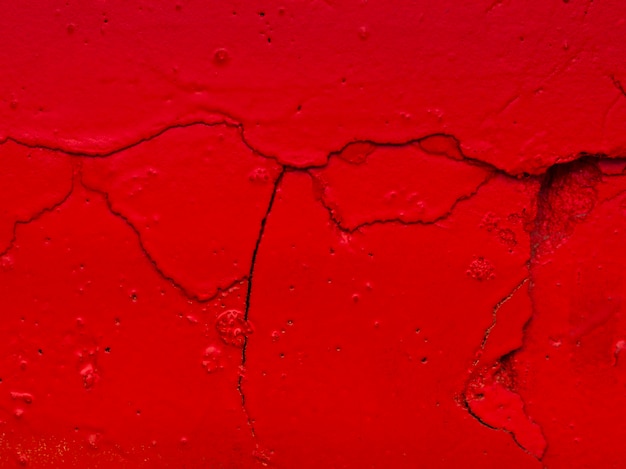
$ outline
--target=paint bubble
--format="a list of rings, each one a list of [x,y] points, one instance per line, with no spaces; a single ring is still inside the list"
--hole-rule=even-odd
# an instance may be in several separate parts
[[[87,364],[81,369],[80,374],[83,380],[83,384],[86,389],[91,389],[96,383],[99,379],[99,376],[92,363]]]
[[[221,361],[221,351],[218,347],[214,346],[210,346],[205,349],[204,354],[204,358],[202,362],[202,366],[206,369],[207,373],[212,373],[219,370],[223,368]]]
[[[223,48],[219,48],[221,49],[217,49],[214,53],[213,60],[215,64],[220,65],[224,65],[228,63],[230,59],[230,56],[227,50]]]
[[[467,275],[479,281],[491,280],[495,277],[493,264],[485,258],[481,257],[476,257],[470,264],[469,268],[466,272]]]

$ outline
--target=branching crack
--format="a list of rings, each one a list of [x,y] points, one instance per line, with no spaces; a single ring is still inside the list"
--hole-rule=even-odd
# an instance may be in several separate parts
[[[441,156],[456,160],[460,159],[470,164],[484,168],[500,174],[512,175],[488,162],[462,154],[459,140],[453,135],[439,132],[395,142],[391,141],[377,141],[370,139],[357,139],[347,142],[340,149],[329,152],[323,163],[306,165],[295,165],[284,162],[280,156],[267,153],[256,147],[250,142],[246,136],[244,124],[222,110],[215,113],[221,115],[221,119],[212,121],[199,119],[181,123],[170,124],[146,136],[129,143],[107,150],[79,150],[58,145],[49,145],[30,141],[26,139],[10,136],[5,137],[0,143],[11,142],[32,149],[38,149],[61,153],[72,156],[94,158],[107,158],[155,139],[171,130],[187,128],[199,125],[209,127],[223,126],[237,130],[243,144],[252,152],[261,157],[273,160],[283,167],[288,169],[301,170],[321,169],[327,166],[331,158],[339,155],[351,146],[364,144],[379,147],[402,147],[410,145],[417,145],[427,153]],[[428,151],[421,144],[432,138],[440,138],[449,140],[455,148],[455,153],[459,154],[459,158],[449,155],[444,151]]]
[[[547,446],[547,442],[540,425],[536,423],[527,415],[522,401],[522,411],[528,420],[523,438],[526,443],[520,441],[520,435],[515,434],[516,430],[507,424],[496,427],[488,423],[471,407],[483,398],[483,390],[488,390],[483,386],[499,386],[515,393],[515,371],[511,367],[514,357],[524,346],[524,342],[518,347],[497,358],[493,363],[479,364],[480,357],[486,346],[491,333],[497,324],[497,313],[506,302],[528,282],[528,292],[532,313],[522,328],[523,342],[526,337],[527,328],[536,312],[536,305],[533,293],[535,282],[535,269],[543,255],[553,252],[571,232],[576,224],[584,220],[596,204],[597,194],[595,186],[602,177],[596,159],[587,155],[586,158],[560,165],[552,165],[545,173],[539,189],[535,196],[537,210],[533,226],[529,233],[530,249],[530,258],[528,264],[528,277],[521,282],[504,298],[494,306],[492,313],[493,317],[490,325],[485,331],[476,359],[473,363],[460,402],[470,415],[484,426],[508,432],[519,447],[539,460],[543,458]],[[624,91],[618,81],[614,80],[620,91]]]
[[[145,247],[140,231],[127,216],[114,208],[108,192],[86,185],[79,167],[75,165],[70,189],[60,200],[40,210],[26,219],[14,221],[11,240],[0,253],[0,257],[5,255],[15,246],[18,226],[28,224],[63,205],[73,193],[77,182],[87,190],[102,197],[111,213],[125,223],[135,233],[141,250],[159,276],[165,280],[190,300],[202,303],[214,300],[222,293],[247,280],[244,320],[248,321],[257,258],[268,220],[285,173],[289,170],[307,172],[314,182],[322,188],[318,200],[328,213],[331,223],[344,233],[352,234],[366,227],[385,224],[412,225],[436,225],[452,216],[458,205],[471,199],[498,174],[512,175],[489,163],[460,153],[460,142],[453,135],[437,133],[400,142],[379,142],[372,140],[354,140],[329,153],[322,164],[303,166],[284,164],[279,156],[267,154],[253,146],[246,138],[244,124],[221,112],[223,118],[215,121],[199,120],[169,125],[145,137],[111,150],[95,151],[80,151],[59,146],[44,145],[13,137],[6,137],[2,143],[11,142],[33,149],[41,149],[65,154],[73,157],[106,158],[157,138],[170,130],[186,128],[198,125],[211,127],[224,126],[237,130],[244,145],[256,155],[276,161],[282,168],[275,181],[265,214],[261,220],[250,263],[248,274],[216,289],[215,293],[207,297],[195,295],[162,269]],[[428,219],[407,220],[399,217],[369,220],[351,227],[344,224],[336,209],[326,200],[322,184],[310,170],[325,168],[332,157],[340,155],[352,145],[364,144],[380,147],[399,147],[418,144],[433,137],[448,139],[456,145],[460,155],[460,160],[489,170],[489,175],[470,192],[457,198],[445,213]],[[485,329],[477,356],[470,370],[470,376],[459,402],[474,419],[487,428],[504,431],[512,435],[514,441],[523,450],[541,460],[520,443],[512,431],[491,425],[472,410],[468,397],[469,383],[483,372],[478,367],[481,352],[485,349],[491,334],[497,323],[498,311],[528,282],[533,314],[536,310],[532,292],[534,285],[534,267],[543,247],[555,248],[570,229],[572,225],[585,217],[588,204],[560,220],[555,218],[550,197],[559,196],[558,191],[570,184],[561,181],[576,170],[582,172],[591,165],[583,160],[590,156],[580,152],[578,166],[572,165],[561,172],[556,164],[546,170],[541,188],[536,196],[538,206],[534,229],[530,234],[530,259],[528,263],[529,276],[520,282],[492,308],[492,323]],[[257,458],[264,463],[269,459],[260,449],[254,424],[247,407],[244,386],[248,339],[246,335],[242,346],[240,371],[237,382],[237,390],[241,398],[241,405],[256,448]],[[574,191],[584,189],[592,202],[596,177],[592,171],[587,171],[590,175],[575,180]],[[504,367],[523,346],[505,354],[495,361]],[[616,77],[611,74],[610,79],[622,95],[626,96],[626,89]],[[430,151],[430,153],[458,160],[444,151]],[[523,327],[524,333],[532,318]]]

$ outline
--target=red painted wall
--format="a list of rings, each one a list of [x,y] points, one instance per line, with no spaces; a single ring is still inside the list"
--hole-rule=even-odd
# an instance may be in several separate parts
[[[261,467],[292,468],[433,467],[594,468],[623,467],[625,458],[626,323],[622,298],[626,287],[626,4],[617,0],[361,1],[49,1],[7,3],[0,16],[0,459],[2,467]]]

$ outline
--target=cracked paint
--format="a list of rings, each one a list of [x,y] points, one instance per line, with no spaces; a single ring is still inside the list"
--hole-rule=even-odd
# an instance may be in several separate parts
[[[226,299],[206,304],[191,301],[157,272],[144,254],[132,229],[110,211],[104,199],[76,184],[73,192],[61,206],[18,228],[17,240],[9,252],[13,259],[11,269],[2,269],[3,333],[11,339],[2,343],[2,386],[12,391],[27,392],[33,396],[32,404],[21,406],[8,393],[2,397],[4,444],[14,449],[6,455],[14,460],[16,448],[23,447],[34,465],[93,464],[101,458],[111,464],[140,464],[146,456],[161,464],[172,464],[171,456],[182,445],[193,447],[203,441],[229,436],[231,451],[225,447],[200,459],[210,465],[232,460],[239,464],[252,449],[238,455],[236,448],[250,447],[235,386],[240,358],[239,349],[224,346],[214,325],[221,310],[241,305],[243,286],[234,287]],[[206,348],[219,347],[224,370],[208,379],[202,365]],[[45,451],[33,454],[41,444],[61,443],[68,448],[63,454]],[[175,459],[185,464],[197,464],[196,454],[180,452]],[[82,219],[80,226],[73,226],[70,220]],[[46,430],[51,420],[55,422],[54,431]]]
[[[624,213],[626,209],[625,70],[622,64],[626,10],[620,2],[354,2],[330,1],[208,4],[185,0],[178,2],[18,3],[3,9],[0,90],[0,455],[1,466],[56,467],[620,467],[624,461],[623,369]]]
[[[482,431],[455,399],[463,387],[469,361],[492,319],[490,306],[527,276],[527,252],[511,252],[479,226],[484,213],[493,209],[493,194],[510,201],[510,207],[522,206],[529,201],[504,178],[496,178],[465,204],[470,206],[454,212],[444,221],[433,225],[381,223],[347,235],[330,220],[324,206],[317,201],[314,181],[297,172],[288,172],[282,185],[259,252],[250,306],[256,330],[248,339],[246,367],[246,401],[260,443],[273,453],[272,458],[279,467],[288,467],[305,457],[315,467],[328,458],[342,464],[364,457],[374,465],[455,464],[468,461],[493,463],[495,459],[533,466],[533,458],[521,452],[506,435],[485,430],[483,447],[462,438],[465,431]],[[466,262],[478,249],[502,270],[492,283],[477,283],[466,276]],[[441,299],[429,293],[444,281],[457,293]],[[451,241],[468,229],[476,243],[461,245]],[[505,453],[482,458],[492,443]],[[417,414],[428,420],[428,425],[411,425]],[[291,445],[292,438],[307,439],[306,447]],[[424,451],[435,443],[443,453]],[[462,444],[463,451],[450,450]],[[411,426],[412,432],[397,431]]]
[[[143,248],[158,267],[169,278],[174,279],[190,298],[206,301],[247,275],[257,230],[280,169],[275,163],[256,154],[243,144],[236,129],[223,125],[213,126],[195,125],[179,129],[172,129],[149,141],[104,158],[94,158],[83,161],[82,178],[84,185],[105,195],[112,210],[127,221],[141,239]],[[229,204],[216,204],[213,195],[217,193],[228,200]],[[190,226],[183,243],[180,238],[180,226]],[[206,216],[198,217],[199,212]]]

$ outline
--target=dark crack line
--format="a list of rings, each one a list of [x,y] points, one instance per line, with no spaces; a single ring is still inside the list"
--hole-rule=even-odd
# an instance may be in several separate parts
[[[528,276],[521,282],[504,298],[494,307],[492,324],[486,330],[479,350],[484,350],[490,334],[496,324],[498,310],[518,291],[528,282],[529,286],[528,294],[531,305],[531,315],[522,327],[522,345],[500,356],[494,363],[507,361],[524,348],[528,328],[536,314],[536,305],[532,293],[535,284],[534,275],[534,268],[537,264],[537,258],[540,246],[543,241],[542,226],[546,216],[546,204],[554,179],[554,174],[550,171],[545,172],[539,189],[535,195],[537,206],[537,211],[533,228],[529,234],[530,252],[530,258],[527,263]],[[472,411],[468,399],[468,390],[472,379],[477,373],[478,358],[473,364],[464,388],[458,401],[465,410],[478,422],[488,428],[503,431],[511,435],[512,439],[519,448],[537,460],[541,461],[545,455],[549,446],[541,425],[533,420],[526,412],[525,404],[522,399],[524,415],[530,420],[537,425],[538,429],[541,434],[546,445],[541,456],[536,456],[519,443],[514,433],[504,428],[494,427],[488,424]],[[550,168],[558,166],[554,164]]]
[[[626,90],[622,84],[614,75],[610,75],[612,82],[616,88],[620,91],[622,95],[626,97]]]
[[[485,427],[491,430],[500,431],[509,435],[510,435],[514,443],[523,451],[530,456],[537,460],[541,461],[542,458],[538,458],[524,447],[520,443],[513,432],[502,428],[493,426],[487,423],[483,420],[476,414],[472,411],[464,395],[462,405],[471,417],[472,417],[478,422]]]
[[[492,322],[486,329],[481,342],[480,349],[482,352],[485,349],[487,342],[492,331],[497,324],[497,315],[502,306],[508,302],[529,280],[529,277],[526,277],[512,289],[508,295],[504,297],[493,307],[492,312]],[[473,367],[476,366],[480,359],[478,356],[473,363]],[[525,264],[528,266],[530,260]]]
[[[524,171],[511,173],[489,162],[465,154],[462,150],[460,141],[455,135],[443,132],[436,132],[399,141],[379,141],[372,139],[355,139],[347,142],[338,149],[329,152],[326,156],[323,163],[306,165],[289,164],[282,161],[280,156],[267,153],[257,148],[251,144],[246,136],[244,123],[226,111],[207,109],[207,112],[223,118],[213,121],[199,119],[186,122],[167,125],[145,137],[124,145],[107,150],[95,151],[85,150],[81,151],[61,146],[57,146],[35,143],[17,137],[7,136],[0,140],[0,145],[7,142],[11,142],[32,149],[38,149],[62,153],[72,156],[91,158],[104,158],[112,156],[146,142],[153,140],[171,130],[191,127],[197,125],[211,127],[224,126],[230,128],[237,129],[242,143],[253,153],[261,157],[272,160],[285,169],[296,170],[306,170],[323,169],[328,165],[332,157],[339,155],[351,146],[361,144],[371,145],[384,148],[404,147],[411,145],[419,145],[421,150],[428,154],[445,157],[455,161],[462,161],[472,165],[487,169],[495,173],[512,177],[529,176],[528,172]],[[435,151],[423,149],[421,142],[434,137],[440,137],[452,140],[462,159],[448,155],[445,151]],[[588,152],[582,151],[563,160],[558,159],[553,164],[544,168],[540,171],[531,169],[533,175],[543,175],[551,167],[557,164],[570,162],[590,156]],[[626,91],[621,83],[613,74],[609,76],[617,89],[626,97]],[[598,155],[605,158],[612,158],[605,154]]]
[[[523,451],[538,461],[542,460],[546,450],[544,449],[543,455],[538,457],[527,449],[518,441],[514,432],[500,427],[493,426],[487,423],[478,415],[472,410],[468,400],[468,390],[471,381],[477,371],[477,367],[480,357],[474,361],[464,388],[461,394],[457,399],[460,404],[468,413],[473,418],[482,425],[490,429],[504,432],[510,435],[516,445]],[[530,270],[531,260],[526,263],[529,270],[529,276],[526,277],[512,289],[510,293],[499,301],[494,307],[492,312],[493,318],[491,325],[485,331],[479,351],[484,350],[491,331],[495,327],[497,319],[497,313],[502,306],[507,302],[528,282],[531,287],[532,281]],[[502,362],[513,356],[524,347],[522,345],[500,356],[494,363]],[[527,413],[524,404],[523,411],[525,416],[538,426],[538,428],[542,435],[547,447],[547,440],[540,425],[530,418]],[[533,314],[524,324],[522,328],[522,337],[525,337],[528,326],[531,322],[534,314],[534,304],[533,306]]]
[[[258,252],[264,235],[266,224],[273,207],[279,187],[286,171],[284,166],[275,181],[273,190],[264,216],[261,221],[259,231],[253,251],[250,266],[245,303],[244,320],[247,322],[249,315],[251,295],[253,286],[254,274]],[[258,451],[259,446],[253,420],[250,415],[246,405],[246,396],[243,389],[243,384],[247,354],[248,337],[244,336],[242,350],[240,372],[237,384],[237,390],[240,395],[242,408],[254,442]]]
[[[141,234],[139,230],[128,217],[114,208],[107,192],[91,187],[84,182],[81,175],[80,183],[87,191],[98,195],[103,198],[111,214],[120,219],[133,231],[137,238],[140,249],[159,276],[179,291],[188,299],[200,303],[205,303],[210,302],[216,299],[223,293],[228,291],[247,280],[247,276],[240,277],[223,286],[218,286],[213,294],[206,296],[199,296],[191,292],[184,286],[163,270],[145,247]]]
[[[75,174],[73,174],[69,191],[58,201],[51,205],[43,208],[30,217],[24,220],[16,220],[13,225],[12,236],[6,248],[0,252],[0,257],[7,255],[13,248],[17,240],[17,228],[21,225],[27,225],[37,220],[47,213],[53,212],[56,209],[63,205],[70,197],[74,191],[75,183],[74,179]]]
[[[472,199],[497,173],[510,177],[517,176],[487,162],[463,154],[459,141],[453,134],[435,133],[399,142],[381,142],[368,139],[354,140],[346,143],[339,149],[329,153],[322,164],[300,166],[283,164],[278,156],[267,154],[254,147],[246,138],[244,125],[224,113],[220,113],[225,119],[213,121],[199,120],[167,126],[145,137],[111,150],[95,151],[79,151],[56,146],[35,144],[9,136],[0,143],[11,142],[28,148],[45,150],[82,158],[106,158],[157,138],[170,130],[179,129],[200,125],[211,127],[223,126],[237,129],[242,143],[252,152],[261,157],[274,160],[282,169],[275,182],[265,215],[261,221],[259,232],[253,252],[248,275],[235,280],[225,287],[218,287],[216,293],[205,299],[191,293],[177,281],[163,271],[144,246],[140,232],[127,217],[113,208],[108,193],[86,185],[79,171],[80,183],[88,191],[100,195],[105,201],[110,212],[127,224],[136,235],[141,249],[157,273],[189,299],[199,302],[213,301],[223,292],[248,279],[244,319],[248,320],[256,259],[267,222],[283,177],[287,170],[307,172],[317,182],[310,170],[325,168],[333,156],[338,156],[352,145],[365,144],[380,147],[401,147],[417,144],[430,137],[443,137],[453,140],[463,159],[455,158],[443,152],[421,150],[429,154],[441,156],[490,170],[490,175],[477,186],[475,190],[456,199],[447,212],[431,220],[419,220],[409,221],[399,218],[370,220],[350,228],[344,226],[324,197],[324,192],[317,198],[329,214],[330,221],[343,233],[354,233],[365,227],[383,224],[418,225],[434,225],[450,217],[459,203]],[[534,267],[537,263],[538,247],[542,243],[540,225],[545,216],[542,212],[542,201],[551,189],[551,175],[549,170],[561,163],[592,156],[581,151],[577,157],[568,157],[566,161],[558,161],[543,170],[544,180],[536,197],[538,204],[535,228],[530,234],[531,254],[529,265],[529,276],[516,286],[510,294],[494,306],[492,323],[485,331],[480,348],[484,350],[489,336],[496,324],[498,310],[528,281],[533,313],[523,327],[523,341],[526,336],[526,330],[537,310],[532,293],[534,287]],[[29,224],[64,204],[74,192],[76,171],[74,171],[70,190],[62,199],[50,206],[44,208],[25,220],[18,220],[14,223],[12,237],[7,248],[0,252],[0,256],[6,255],[15,245],[18,226]],[[243,388],[248,338],[244,337],[241,361],[241,370],[238,378],[237,389],[241,397],[242,407],[255,444],[259,448],[253,422],[246,407],[246,400]],[[467,398],[467,385],[458,401],[476,421],[488,428],[509,433],[516,444],[526,453],[533,455],[522,446],[511,431],[489,425],[471,410]],[[626,97],[626,89],[615,76],[610,75],[613,85]],[[497,359],[501,361],[512,356],[525,346],[523,345]],[[604,154],[595,154],[596,158],[610,158]],[[477,360],[473,366],[475,371]]]
[[[230,127],[240,127],[236,124],[232,124],[225,120],[210,122],[198,120],[182,124],[175,124],[167,126],[146,137],[144,137],[130,143],[111,150],[103,151],[87,151],[89,150],[80,151],[62,147],[42,144],[34,144],[27,141],[10,136],[5,138],[5,142],[10,142],[32,149],[38,149],[61,153],[72,156],[92,158],[105,158],[130,149],[155,139],[171,130],[178,129],[182,129],[199,125],[210,127],[214,127],[222,125]]]
[[[336,214],[336,210],[328,204],[324,197],[324,189],[322,185],[322,196],[317,198],[323,207],[327,210],[331,223],[337,227],[342,233],[353,234],[363,228],[377,225],[392,224],[407,225],[405,226],[415,225],[430,226],[441,222],[452,216],[457,206],[461,203],[469,200],[478,194],[482,188],[490,182],[494,176],[493,172],[478,184],[472,192],[463,195],[457,198],[446,212],[434,218],[427,220],[422,219],[412,220],[407,220],[397,217],[385,219],[376,219],[360,223],[352,227],[346,227],[341,220]],[[313,180],[314,184],[321,184],[312,173],[308,172]]]
[[[519,174],[511,174],[500,168],[488,162],[465,155],[462,151],[459,139],[451,134],[438,132],[396,142],[390,141],[379,141],[371,139],[356,139],[348,142],[338,149],[330,152],[327,156],[323,164],[303,166],[296,168],[306,170],[322,169],[327,166],[332,157],[340,155],[351,146],[356,145],[370,145],[382,148],[399,148],[417,144],[422,151],[427,154],[444,157],[456,161],[460,161],[489,170],[493,172],[509,176],[516,176]],[[463,159],[456,158],[449,156],[446,152],[428,151],[421,146],[422,142],[434,137],[440,137],[452,140]],[[363,164],[362,162],[356,163],[347,163],[355,165]],[[286,166],[291,168],[291,166],[287,165]]]
[[[61,153],[72,156],[90,158],[107,158],[153,140],[172,130],[179,129],[183,129],[195,126],[216,127],[223,126],[230,128],[237,129],[242,143],[253,153],[264,158],[274,160],[279,164],[278,157],[264,153],[257,149],[249,143],[245,135],[244,127],[242,123],[233,122],[230,116],[225,115],[226,119],[216,121],[212,122],[204,120],[196,120],[184,123],[174,124],[165,127],[147,136],[125,145],[106,151],[81,151],[69,149],[58,146],[53,146],[41,144],[35,144],[13,137],[6,137],[5,142],[11,142],[32,149],[44,150]]]
[[[259,233],[254,246],[248,277],[249,280],[246,294],[244,320],[248,320],[251,293],[252,289],[253,277],[256,261],[259,249],[264,233],[266,224],[271,211],[273,207],[278,189],[284,176],[286,170],[283,168],[278,175],[274,183],[274,187],[269,200],[266,212],[260,223]]]
[[[523,451],[535,459],[540,461],[543,458],[538,458],[524,447],[517,439],[514,433],[504,428],[498,427],[491,425],[486,422],[472,410],[467,399],[466,395],[464,391],[460,399],[457,399],[462,407],[466,410],[469,415],[473,418],[480,424],[485,427],[491,430],[500,431],[509,435],[510,435],[515,444]]]
[[[228,128],[237,129],[242,143],[252,152],[261,157],[273,160],[284,168],[295,170],[305,170],[322,169],[327,166],[332,157],[338,156],[352,146],[363,144],[383,148],[399,148],[417,144],[434,137],[440,137],[451,139],[461,154],[462,160],[449,156],[444,152],[428,151],[420,146],[421,150],[430,155],[440,156],[457,161],[463,161],[469,164],[487,169],[491,171],[511,176],[510,174],[490,163],[465,155],[461,150],[460,141],[454,135],[438,132],[397,142],[389,141],[379,141],[371,139],[356,139],[348,142],[338,149],[329,152],[323,163],[299,166],[282,162],[280,157],[262,151],[249,142],[245,134],[245,128],[243,124],[224,112],[220,112],[225,118],[221,120],[212,121],[202,120],[195,120],[183,123],[171,124],[133,142],[108,150],[99,151],[75,150],[59,146],[32,143],[24,139],[8,136],[0,143],[11,142],[35,150],[44,150],[77,157],[94,158],[107,158],[123,152],[155,139],[172,130],[189,128],[195,126],[216,127],[223,126]],[[349,163],[353,164],[363,164],[361,163]]]
[[[543,456],[538,457],[525,448],[518,440],[513,432],[504,428],[491,425],[486,422],[472,410],[467,398],[466,391],[464,390],[461,396],[457,400],[470,416],[478,422],[478,423],[491,430],[500,431],[509,435],[517,446],[524,452],[538,461],[542,460]],[[502,358],[510,355],[519,350],[519,348],[506,354]],[[540,431],[545,441],[547,442],[540,426],[538,425]],[[524,405],[523,413],[527,416]],[[545,450],[543,454],[545,455]]]

